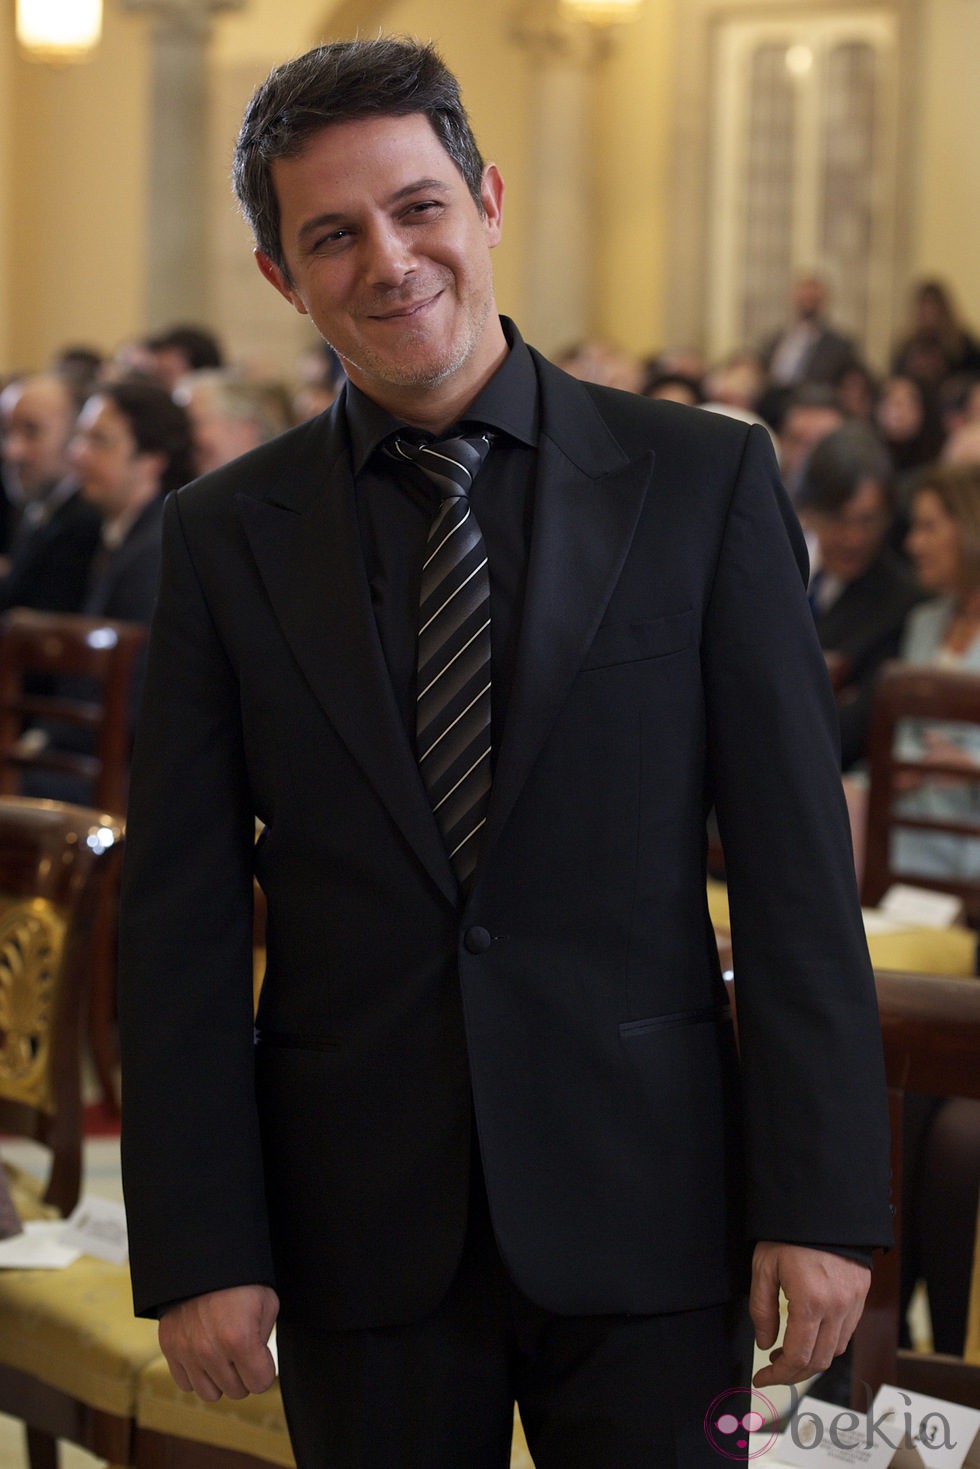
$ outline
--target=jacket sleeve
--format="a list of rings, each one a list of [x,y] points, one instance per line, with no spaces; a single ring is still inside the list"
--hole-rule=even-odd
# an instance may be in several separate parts
[[[168,1302],[230,1285],[273,1282],[253,1081],[252,966],[252,871],[254,824],[243,751],[237,676],[217,636],[184,534],[179,496],[170,498],[165,515],[163,568],[133,766],[120,924],[120,1038],[123,1074],[123,1172],[136,1310],[151,1315]]]
[[[760,429],[751,432],[730,501],[705,619],[703,653],[708,725],[708,764],[728,874],[744,1101],[747,1222],[750,1237],[864,1247],[890,1242],[888,1123],[874,984],[864,934],[840,775],[838,722],[830,685],[805,596],[806,554],[797,520],[782,489],[768,439]]]

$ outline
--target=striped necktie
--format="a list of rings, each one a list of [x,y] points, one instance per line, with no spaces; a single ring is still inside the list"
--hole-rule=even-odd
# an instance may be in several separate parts
[[[485,544],[468,499],[470,488],[491,446],[487,431],[420,444],[399,436],[389,449],[395,458],[413,462],[437,488],[441,501],[428,533],[421,576],[417,662],[416,740],[420,769],[456,875],[465,888],[476,869],[491,785],[491,657],[489,580]]]

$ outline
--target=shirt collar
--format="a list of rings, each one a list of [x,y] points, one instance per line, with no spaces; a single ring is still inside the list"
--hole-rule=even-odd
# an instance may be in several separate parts
[[[501,323],[510,350],[498,369],[470,405],[461,422],[476,422],[502,432],[530,447],[536,446],[538,434],[538,391],[537,378],[529,351],[513,322],[502,316]],[[354,473],[359,474],[380,444],[394,432],[407,427],[405,421],[397,418],[348,381],[345,390],[344,408],[350,435]]]

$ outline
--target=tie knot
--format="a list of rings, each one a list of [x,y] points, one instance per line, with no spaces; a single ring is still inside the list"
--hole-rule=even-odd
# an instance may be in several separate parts
[[[443,499],[468,495],[472,484],[486,457],[491,444],[491,434],[486,430],[474,431],[470,433],[421,442],[404,435],[396,435],[386,448],[391,456],[401,461],[414,463],[435,486]]]

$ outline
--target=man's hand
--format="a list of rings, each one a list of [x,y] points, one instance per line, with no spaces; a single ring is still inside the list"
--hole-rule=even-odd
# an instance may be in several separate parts
[[[790,1308],[782,1347],[770,1353],[770,1365],[759,1370],[752,1380],[756,1387],[796,1383],[827,1369],[835,1356],[843,1352],[859,1320],[870,1283],[871,1271],[859,1262],[824,1251],[797,1245],[760,1241],[754,1250],[749,1308],[760,1350],[772,1348],[779,1331],[779,1290],[781,1286]]]
[[[280,1304],[276,1292],[268,1286],[254,1285],[225,1289],[195,1297],[169,1308],[159,1320],[159,1342],[175,1381],[182,1391],[193,1391],[206,1401],[217,1401],[223,1394],[235,1399],[267,1390],[275,1379],[275,1363],[267,1344]]]

